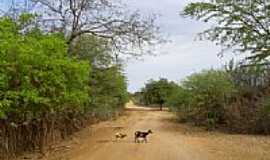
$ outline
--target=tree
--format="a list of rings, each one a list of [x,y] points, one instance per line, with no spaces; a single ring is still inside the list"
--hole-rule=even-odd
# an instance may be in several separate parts
[[[218,124],[224,123],[226,106],[228,106],[230,101],[233,96],[237,91],[231,78],[230,74],[222,70],[212,70],[206,70],[199,73],[195,73],[187,77],[174,92],[168,99],[167,105],[172,108],[171,109],[180,113],[179,116],[185,120],[191,120],[199,124],[207,125],[211,128]]]
[[[0,18],[0,39],[2,39],[0,46],[1,53],[0,58],[0,118],[11,112],[18,114],[22,117],[27,113],[29,119],[33,118],[40,118],[44,112],[57,112],[66,108],[79,106],[82,107],[89,102],[89,97],[88,93],[89,89],[87,85],[91,69],[87,61],[68,57],[66,53],[67,46],[63,34],[44,34],[37,28],[33,28],[29,30],[28,24],[35,19],[32,15],[25,14],[20,16],[19,21],[14,21],[11,19],[6,17]]]
[[[2,140],[0,144],[0,159],[9,159],[8,156],[38,149],[43,153],[48,141],[54,143],[56,133],[63,138],[73,133],[94,119],[106,119],[112,117],[122,109],[128,100],[127,86],[126,79],[121,70],[120,66],[115,64],[112,60],[107,48],[107,41],[98,37],[86,35],[82,36],[76,41],[74,49],[76,56],[68,56],[66,39],[62,33],[46,33],[37,26],[33,25],[36,20],[34,15],[28,14],[22,14],[16,19],[9,17],[0,17],[0,121],[0,139]]]
[[[127,83],[126,79],[120,71],[118,67],[116,66],[111,66],[113,67],[105,68],[95,68],[93,71],[92,78],[91,76],[89,84],[91,88],[90,94],[92,98],[92,105],[98,107],[105,107],[105,109],[109,109],[110,108],[115,109],[123,107],[128,101]]]
[[[184,16],[195,18],[198,20],[202,20],[205,22],[214,21],[214,26],[200,34],[205,37],[205,38],[215,42],[220,45],[225,46],[221,53],[225,51],[232,48],[238,52],[243,52],[252,53],[245,56],[249,59],[256,62],[260,62],[268,58],[270,54],[270,30],[269,26],[270,18],[270,5],[269,1],[261,0],[240,1],[230,0],[211,0],[211,2],[199,2],[191,3],[186,6],[182,14]]]
[[[89,35],[84,35],[80,37],[79,37],[77,41],[75,42],[72,50],[76,55],[78,58],[83,59],[89,60],[90,65],[95,68],[108,68],[111,66],[116,64],[116,62],[114,58],[110,53],[111,46],[107,39],[101,38],[95,36]]]
[[[100,117],[106,119],[113,115],[112,113],[116,112],[123,108],[123,107],[128,100],[127,85],[126,77],[122,74],[122,67],[120,63],[114,59],[110,53],[110,44],[107,39],[102,38],[90,35],[84,35],[79,37],[74,44],[73,50],[77,58],[84,60],[88,60],[91,67],[91,71],[88,84],[91,89],[89,92],[91,99],[90,106],[92,106],[92,111]]]
[[[87,34],[107,39],[110,42],[117,59],[119,53],[125,53],[125,55],[139,56],[141,54],[136,49],[146,45],[146,46],[150,46],[160,42],[160,38],[158,35],[158,27],[156,27],[155,22],[156,16],[144,17],[137,12],[131,13],[125,10],[121,4],[107,0],[57,0],[53,1],[49,0],[31,0],[34,2],[40,4],[43,9],[39,9],[39,12],[43,11],[43,23],[48,24],[50,29],[56,29],[65,33],[67,41],[70,46],[69,52],[72,53],[71,49],[74,41],[81,36]]]
[[[162,110],[163,107],[166,102],[168,97],[172,94],[172,91],[178,86],[173,82],[171,82],[166,79],[162,78],[158,81],[150,80],[141,91],[143,95],[143,100],[146,105],[152,105],[157,104],[160,106],[160,110]]]

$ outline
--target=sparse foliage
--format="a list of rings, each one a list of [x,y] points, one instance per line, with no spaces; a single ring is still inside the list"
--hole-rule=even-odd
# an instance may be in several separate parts
[[[269,46],[270,40],[270,21],[269,17],[270,13],[270,5],[269,1],[261,0],[236,1],[234,0],[211,0],[211,2],[197,2],[191,3],[185,7],[182,15],[206,22],[211,21],[213,22],[213,27],[207,30],[200,35],[204,37],[219,44],[224,46],[224,50],[234,48],[237,52],[239,51],[245,53],[247,57],[253,61],[260,62],[268,58],[270,54],[270,50]]]
[[[57,0],[53,1],[47,0],[31,0],[37,3],[42,7],[44,12],[42,20],[44,24],[50,25],[49,30],[54,29],[64,32],[67,38],[67,41],[71,48],[74,41],[81,36],[87,34],[106,39],[110,43],[115,54],[124,53],[124,55],[140,56],[141,54],[138,49],[145,46],[151,46],[160,42],[161,42],[161,38],[158,33],[158,28],[155,23],[156,19],[156,15],[148,16],[143,16],[137,12],[130,12],[125,9],[123,4],[117,1],[101,0]]]

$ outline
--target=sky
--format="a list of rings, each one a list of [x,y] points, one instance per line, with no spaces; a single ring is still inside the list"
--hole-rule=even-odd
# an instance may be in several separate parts
[[[157,52],[158,56],[147,56],[143,57],[143,60],[137,61],[133,60],[128,62],[125,69],[125,72],[128,78],[128,90],[131,92],[139,91],[149,79],[153,79],[166,78],[174,81],[179,82],[187,76],[195,72],[198,72],[204,69],[219,68],[223,66],[230,58],[230,56],[226,56],[222,58],[217,55],[221,50],[220,46],[217,46],[212,42],[206,40],[202,41],[196,40],[197,34],[210,26],[207,24],[179,16],[184,7],[184,6],[196,0],[126,0],[129,7],[133,9],[138,9],[144,14],[155,13],[162,14],[158,21],[159,25],[160,25],[162,34],[168,37],[171,42],[160,46]]]

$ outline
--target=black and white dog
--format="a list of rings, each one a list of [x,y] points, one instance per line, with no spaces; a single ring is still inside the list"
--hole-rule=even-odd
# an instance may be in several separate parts
[[[147,143],[147,137],[148,135],[153,133],[152,130],[148,130],[147,132],[140,131],[136,131],[135,134],[135,143],[138,143],[136,142],[140,143],[140,139],[143,139],[144,142]]]

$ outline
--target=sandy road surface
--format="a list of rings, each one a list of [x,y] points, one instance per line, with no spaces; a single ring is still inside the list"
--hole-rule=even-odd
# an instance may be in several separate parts
[[[148,109],[135,108],[131,106],[126,112],[126,114],[117,120],[108,122],[103,122],[85,129],[74,136],[72,140],[61,144],[63,146],[54,150],[44,159],[49,160],[270,160],[270,137],[235,135],[225,135],[227,134],[213,132],[209,133],[201,129],[191,127],[181,124],[177,124],[174,120],[173,114],[168,112],[152,111]],[[152,129],[155,134],[149,135],[149,143],[145,144],[134,144],[133,132],[140,129]],[[119,131],[129,134],[127,138],[118,142],[115,142],[113,134]]]

